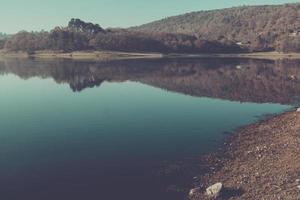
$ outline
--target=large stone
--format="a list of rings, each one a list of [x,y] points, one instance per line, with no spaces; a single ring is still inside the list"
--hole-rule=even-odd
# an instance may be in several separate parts
[[[218,198],[216,197],[220,196],[221,190],[222,192],[223,187],[222,183],[217,183],[211,186],[206,189],[206,195],[207,193],[208,197],[213,198]]]
[[[296,112],[300,112],[300,108],[298,108]]]
[[[200,192],[201,188],[199,187],[195,188],[194,188],[190,190],[189,194],[190,196],[194,196],[196,193]]]

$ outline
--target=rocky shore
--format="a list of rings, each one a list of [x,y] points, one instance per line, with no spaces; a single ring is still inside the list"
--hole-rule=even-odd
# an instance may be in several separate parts
[[[300,110],[286,113],[248,126],[241,129],[228,140],[224,152],[214,155],[210,155],[205,158],[210,167],[208,172],[195,178],[194,188],[190,194],[190,199],[195,200],[212,199],[208,197],[206,189],[210,186],[218,183],[222,183],[223,188],[216,199],[245,200],[273,200],[277,199],[288,200],[295,200],[300,199]]]

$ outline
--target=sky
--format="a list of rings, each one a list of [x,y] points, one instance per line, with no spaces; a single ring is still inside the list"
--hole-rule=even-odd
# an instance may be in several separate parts
[[[223,8],[244,5],[279,4],[297,2],[297,0],[0,0],[0,32],[11,33],[15,33],[21,30],[33,31],[50,30],[57,26],[65,26],[71,18],[79,18],[85,21],[96,23],[105,28],[112,27],[120,27],[124,28],[132,26],[139,25],[156,20],[167,17],[194,11],[207,10]]]

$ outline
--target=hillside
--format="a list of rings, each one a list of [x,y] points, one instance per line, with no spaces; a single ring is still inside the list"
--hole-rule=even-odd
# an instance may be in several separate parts
[[[183,34],[155,33],[150,34],[146,33],[114,29],[102,29],[100,25],[72,18],[66,27],[57,27],[49,32],[42,31],[40,32],[33,32],[21,31],[4,40],[0,40],[0,49],[9,52],[26,52],[31,55],[35,54],[38,51],[47,51],[68,52],[92,50],[96,50],[101,51],[103,50],[129,52],[145,52],[150,53],[154,52],[167,53],[230,53],[245,52],[245,50],[236,44],[230,41],[210,41],[201,39],[194,36]]]
[[[217,10],[194,12],[182,15],[167,18],[137,27],[130,28],[130,30],[135,31],[155,33],[163,33],[184,34],[193,35],[202,38],[212,40],[221,40],[226,39],[234,41],[238,44],[248,46],[253,50],[259,51],[274,50],[274,49],[284,51],[287,45],[289,48],[285,51],[295,51],[295,50],[299,51],[300,45],[299,41],[300,33],[300,4],[298,3],[293,4],[266,6],[247,6],[239,7]]]
[[[73,18],[66,27],[56,27],[50,31],[32,32],[22,31],[5,39],[1,38],[6,36],[0,33],[0,50],[1,49],[8,52],[26,52],[31,55],[39,51],[73,52],[76,51],[101,51],[106,50],[111,51],[134,52],[152,53],[157,52],[166,54],[171,53],[190,53],[194,54],[211,53],[236,53],[265,51],[292,52],[300,52],[300,3],[296,4],[292,4],[272,6],[248,6],[218,10],[195,12],[179,16],[167,18],[162,20],[141,26],[127,29],[104,29],[99,25]]]

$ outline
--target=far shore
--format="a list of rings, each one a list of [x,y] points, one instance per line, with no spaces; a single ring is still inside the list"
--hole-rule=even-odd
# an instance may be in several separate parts
[[[300,53],[289,53],[271,52],[257,52],[253,53],[233,53],[223,54],[225,53],[219,54],[213,54],[215,53],[207,54],[171,54],[166,57],[172,57],[181,58],[179,57],[186,58],[231,58],[243,58],[262,59],[276,60],[285,59],[300,59]]]
[[[137,59],[142,59],[161,58],[164,56],[163,55],[159,53],[138,53],[110,51],[78,51],[67,53],[62,52],[46,51],[39,51],[35,52],[32,54],[28,54],[25,52],[12,52],[0,51],[0,57],[17,58],[27,58],[34,57],[32,58],[53,59],[60,58],[64,59],[85,60],[97,60],[101,61],[112,60],[116,60]]]
[[[173,53],[169,54],[155,53],[148,53],[130,52],[108,51],[78,51],[67,53],[62,52],[46,51],[37,51],[30,55],[25,52],[9,52],[0,50],[0,57],[19,58],[28,58],[30,57],[48,59],[63,58],[63,59],[86,60],[94,60],[103,61],[116,60],[139,59],[148,59],[171,58],[241,58],[264,59],[274,60],[287,59],[300,59],[300,53],[290,53],[268,52],[244,53],[233,53],[223,54],[225,53],[220,54],[216,53],[202,54],[181,54]]]

